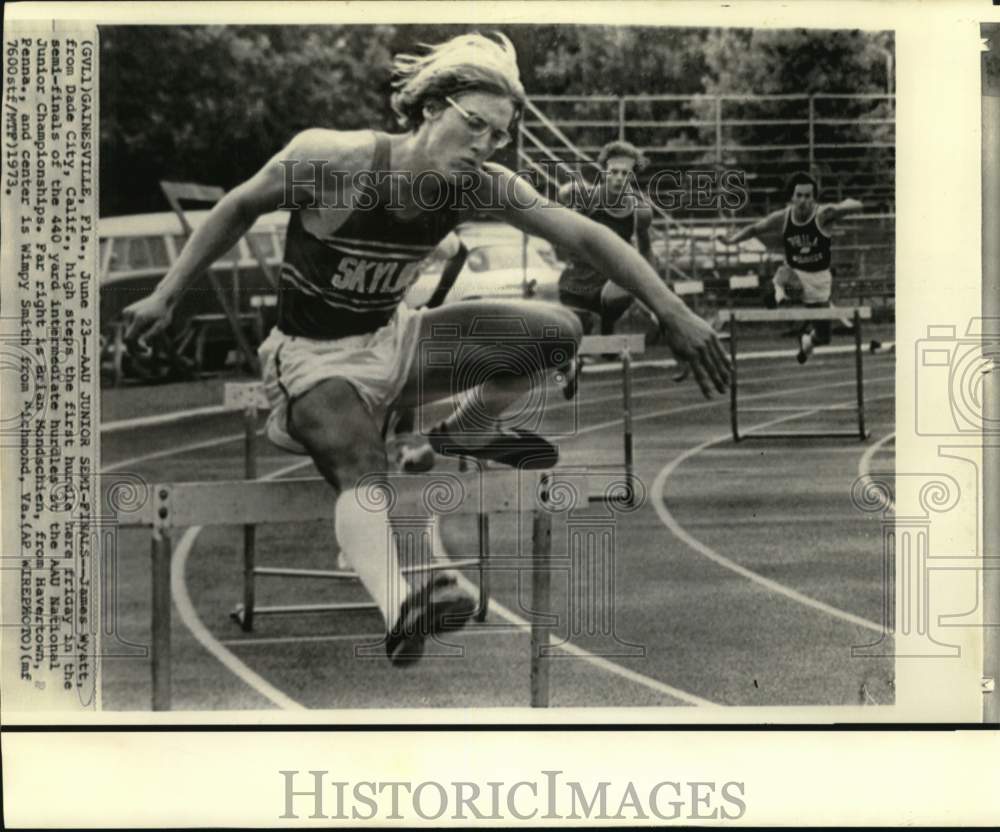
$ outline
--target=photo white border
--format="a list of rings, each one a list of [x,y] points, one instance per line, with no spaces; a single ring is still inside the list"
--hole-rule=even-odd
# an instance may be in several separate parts
[[[449,733],[403,737],[393,733],[365,734],[226,734],[226,768],[218,768],[218,734],[7,734],[2,749],[17,758],[17,767],[3,766],[7,820],[60,811],[41,791],[7,787],[34,782],[44,790],[59,767],[76,763],[73,826],[92,818],[94,823],[144,825],[148,809],[163,824],[226,822],[239,824],[262,810],[259,822],[278,824],[262,807],[270,774],[283,767],[305,769],[325,758],[353,766],[360,756],[376,766],[404,767],[419,748],[438,747],[442,779],[458,757],[465,765],[501,761],[513,771],[544,758],[547,767],[584,770],[609,780],[603,765],[625,773],[665,766],[687,778],[760,780],[761,809],[752,805],[743,822],[964,822],[1000,818],[996,780],[1000,750],[995,732],[887,734],[874,727],[867,733],[655,732],[638,741],[634,733],[513,734]],[[981,314],[979,22],[1000,20],[1000,10],[985,3],[801,3],[689,3],[420,3],[144,4],[7,6],[7,21],[40,16],[107,23],[222,23],[238,14],[240,23],[473,22],[479,25],[562,21],[579,24],[893,29],[896,33],[897,153],[897,469],[937,471],[936,450],[912,434],[916,341],[925,335],[927,322],[962,325]],[[971,633],[963,660],[942,671],[942,662],[898,661],[897,705],[890,708],[892,722],[975,721],[981,717],[979,633]],[[850,708],[782,709],[723,709],[712,721],[852,722]],[[115,714],[87,718],[87,723],[209,724],[247,719],[247,713]],[[408,710],[399,712],[336,712],[337,723],[400,721],[469,722],[469,712]],[[968,538],[968,520],[945,515],[934,519],[935,540]],[[580,722],[587,714],[561,709],[541,714],[518,712],[510,722]],[[600,721],[660,722],[663,709],[601,711]],[[188,797],[178,806],[170,780],[189,783]],[[485,711],[471,721],[507,721],[510,713]],[[5,722],[40,723],[41,715],[4,715]],[[664,719],[676,724],[695,716],[684,708]],[[195,785],[189,782],[192,768],[213,773]],[[295,721],[328,721],[331,714],[309,714]],[[514,750],[500,751],[514,735],[525,741]],[[479,759],[462,751],[462,741],[476,745]],[[254,711],[253,722],[270,723],[273,715]],[[593,739],[592,758],[579,749]],[[961,803],[946,800],[962,791]],[[195,814],[195,803],[210,814]]]

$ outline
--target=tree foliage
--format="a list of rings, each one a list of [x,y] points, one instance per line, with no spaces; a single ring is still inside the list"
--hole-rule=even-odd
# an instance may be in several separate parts
[[[349,129],[364,126],[390,127],[388,100],[391,27],[129,27],[102,32],[101,117],[102,214],[163,209],[157,183],[164,178],[220,184],[229,189],[257,169],[298,131],[311,126],[333,126]]]
[[[106,215],[165,209],[157,184],[162,179],[198,181],[230,188],[255,171],[299,130],[312,126],[393,129],[389,104],[391,56],[469,30],[469,26],[418,25],[414,26],[351,26],[107,27],[101,32],[101,212]],[[593,95],[878,92],[886,89],[886,53],[892,50],[891,35],[850,31],[786,30],[719,30],[646,27],[498,26],[516,44],[523,80],[529,94]],[[711,103],[665,102],[635,104],[629,118],[684,121],[703,117]],[[704,129],[680,127],[666,132],[652,128],[634,138],[641,143],[681,144],[705,140]]]
[[[706,30],[644,27],[622,27],[592,26],[570,29],[535,72],[538,83],[548,93],[574,95],[636,95],[658,93],[685,95],[703,92],[703,77],[708,69],[705,59]]]
[[[707,67],[705,91],[711,93],[784,94],[881,93],[887,90],[885,51],[892,51],[891,33],[877,34],[851,30],[751,30],[729,29],[712,31],[705,40],[705,59]]]

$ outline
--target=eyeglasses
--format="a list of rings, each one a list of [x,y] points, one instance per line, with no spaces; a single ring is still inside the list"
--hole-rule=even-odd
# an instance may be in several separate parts
[[[468,112],[451,98],[446,96],[444,100],[462,116],[470,133],[475,136],[483,136],[489,133],[492,144],[495,149],[501,149],[511,144],[512,138],[508,131],[496,128],[480,116]]]

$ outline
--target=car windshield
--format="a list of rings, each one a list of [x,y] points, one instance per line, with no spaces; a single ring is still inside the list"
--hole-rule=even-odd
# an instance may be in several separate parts
[[[523,248],[519,245],[488,245],[474,248],[470,251],[467,262],[467,268],[473,272],[482,272],[522,268]],[[534,248],[527,248],[527,268],[551,268],[551,264]]]

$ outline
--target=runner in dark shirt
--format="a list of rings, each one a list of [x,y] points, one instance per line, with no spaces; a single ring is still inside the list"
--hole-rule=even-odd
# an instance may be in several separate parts
[[[732,246],[744,240],[781,229],[785,260],[773,278],[774,304],[778,305],[787,299],[789,286],[801,287],[803,306],[817,308],[830,306],[832,285],[830,227],[839,217],[862,210],[862,203],[853,199],[847,199],[837,204],[818,205],[818,184],[808,173],[798,172],[791,177],[788,184],[790,205],[724,238],[723,242]],[[815,346],[829,344],[831,337],[831,320],[805,323],[799,335],[800,344],[796,360],[805,363]]]
[[[623,141],[614,141],[605,145],[599,154],[600,180],[593,185],[577,182],[568,183],[560,189],[559,198],[561,203],[611,230],[630,245],[633,240],[642,256],[653,265],[653,258],[649,232],[652,221],[652,211],[638,187],[635,176],[645,164],[643,156],[634,145]],[[600,334],[611,334],[617,321],[632,303],[633,297],[612,281],[590,261],[572,255],[559,280],[559,301],[568,307],[595,313],[600,317]]]

